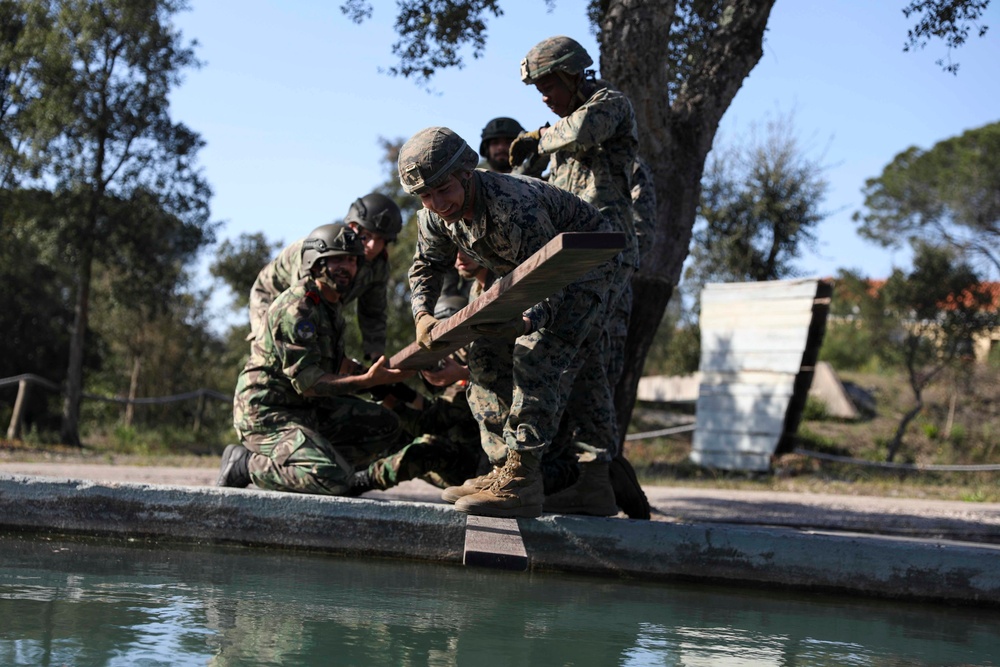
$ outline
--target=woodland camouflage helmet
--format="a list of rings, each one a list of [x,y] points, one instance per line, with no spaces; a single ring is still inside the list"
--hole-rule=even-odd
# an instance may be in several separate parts
[[[462,137],[446,127],[431,127],[420,131],[408,140],[400,150],[398,158],[398,172],[401,185],[408,194],[420,195],[444,183],[448,176],[457,171],[471,171],[479,164],[479,157]]]
[[[345,223],[355,223],[368,230],[379,234],[388,242],[395,241],[402,226],[402,216],[399,208],[393,200],[387,196],[379,193],[370,193],[352,203],[344,220]]]
[[[593,64],[593,60],[584,48],[577,42],[569,37],[561,36],[555,36],[541,41],[530,50],[521,62],[521,79],[523,83],[531,85],[536,83],[539,79],[552,72],[560,71],[570,74],[580,74]]]
[[[524,129],[515,119],[507,117],[498,117],[489,121],[483,130],[481,136],[481,142],[479,148],[479,153],[483,158],[488,157],[487,151],[489,143],[492,139],[501,138],[507,138],[512,139],[518,136]]]
[[[358,235],[346,223],[330,223],[318,227],[307,236],[302,247],[302,269],[303,275],[311,270],[318,259],[330,256],[347,255],[364,256],[364,247]]]

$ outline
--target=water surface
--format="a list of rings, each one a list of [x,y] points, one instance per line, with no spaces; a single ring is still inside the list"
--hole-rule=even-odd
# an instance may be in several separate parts
[[[1000,613],[995,610],[799,594],[767,589],[735,589],[704,585],[680,585],[533,573],[511,573],[407,561],[351,559],[312,553],[233,548],[202,548],[0,535],[0,665],[267,665],[312,666],[593,665],[597,666],[806,665],[1000,665]]]

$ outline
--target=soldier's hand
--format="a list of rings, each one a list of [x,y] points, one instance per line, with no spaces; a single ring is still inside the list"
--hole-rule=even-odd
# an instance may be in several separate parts
[[[536,156],[541,134],[541,129],[531,131],[521,132],[512,142],[509,149],[509,163],[512,168],[521,165],[527,158]]]
[[[386,366],[386,360],[384,356],[380,356],[372,366],[365,374],[371,386],[375,386],[402,381],[411,377],[417,372],[413,370],[408,370],[391,368]]]
[[[529,320],[520,315],[516,317],[504,322],[475,324],[471,327],[473,331],[482,335],[487,336],[506,339],[514,339],[530,332],[531,325]]]
[[[417,316],[415,321],[416,335],[416,339],[419,346],[425,349],[429,350],[442,349],[448,345],[444,342],[433,342],[431,336],[431,331],[441,322],[426,311],[421,311]]]
[[[450,356],[443,358],[440,368],[433,370],[423,370],[419,372],[430,385],[437,387],[445,387],[462,380],[468,380],[469,376],[469,371],[467,367],[457,362]]]

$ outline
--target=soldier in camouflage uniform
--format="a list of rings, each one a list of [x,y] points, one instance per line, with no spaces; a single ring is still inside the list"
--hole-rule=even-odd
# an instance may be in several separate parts
[[[559,384],[565,376],[568,381],[591,352],[591,327],[602,312],[609,282],[617,266],[611,260],[509,322],[476,326],[482,336],[469,346],[469,401],[480,427],[483,446],[495,467],[486,475],[463,485],[469,492],[456,500],[456,509],[475,515],[536,517],[542,512],[543,489],[539,459],[555,434],[563,404]],[[441,287],[441,277],[453,262],[459,249],[500,278],[508,274],[562,231],[607,231],[607,223],[599,211],[576,196],[538,180],[474,170],[479,158],[463,139],[447,128],[432,127],[415,134],[401,149],[398,161],[400,181],[406,192],[420,196],[424,208],[418,214],[418,243],[409,276],[418,343],[432,348],[431,333],[438,321],[431,313]]]
[[[505,117],[498,117],[489,121],[482,131],[479,149],[479,155],[486,160],[486,169],[498,173],[511,173],[511,165],[509,161],[509,149],[512,142],[524,129],[516,119]]]
[[[485,169],[498,173],[514,174],[540,177],[548,163],[548,157],[540,154],[536,159],[529,161],[524,164],[512,165],[509,159],[509,150],[511,143],[525,130],[514,118],[498,117],[489,121],[482,131],[479,153],[486,161]]]
[[[358,271],[349,291],[343,295],[342,305],[358,300],[357,313],[365,360],[374,361],[384,354],[386,341],[387,286],[390,270],[386,245],[395,241],[402,226],[402,217],[398,206],[388,197],[379,193],[370,193],[352,203],[344,220],[355,232],[363,243],[365,251],[363,262],[359,262]],[[282,249],[278,256],[260,271],[250,293],[249,310],[251,329],[248,340],[254,340],[260,333],[269,305],[280,293],[305,276],[301,264],[303,238]]]
[[[422,437],[406,445],[398,418],[386,408],[352,394],[408,377],[412,372],[386,368],[382,356],[364,373],[344,355],[342,295],[348,293],[364,249],[360,238],[344,223],[320,226],[303,241],[301,263],[306,276],[281,293],[269,307],[264,324],[251,346],[251,354],[238,379],[234,402],[234,425],[242,444],[228,446],[223,455],[218,486],[246,487],[251,481],[261,488],[294,492],[339,495],[360,493],[373,488],[385,488],[427,472],[440,463],[454,460],[459,453],[441,438]]]
[[[592,394],[594,387],[605,384],[613,391],[617,378],[610,375],[622,368],[631,302],[630,277],[638,263],[638,248],[632,221],[630,179],[638,142],[633,108],[627,96],[594,79],[588,68],[593,62],[586,50],[571,38],[559,36],[544,40],[531,49],[521,63],[521,79],[526,84],[534,84],[543,97],[543,102],[561,118],[554,124],[520,135],[511,146],[511,163],[517,165],[541,155],[550,155],[548,181],[573,193],[596,206],[604,214],[613,230],[626,232],[630,241],[622,255],[620,269],[613,282],[604,319],[606,336],[599,351],[580,372],[570,390],[568,434],[580,455],[581,468],[579,481],[569,489],[546,499],[546,511],[569,513],[604,514],[609,510],[603,490],[610,460],[603,459],[605,450],[615,457],[618,448],[617,421],[614,410],[604,410]],[[596,441],[608,427],[602,422],[610,422],[615,433],[613,446]]]

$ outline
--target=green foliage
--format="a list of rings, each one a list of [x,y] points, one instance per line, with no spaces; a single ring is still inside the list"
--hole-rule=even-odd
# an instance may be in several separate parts
[[[212,276],[223,281],[234,296],[233,310],[243,310],[248,307],[250,289],[260,271],[282,247],[281,242],[269,243],[263,233],[259,232],[253,234],[243,233],[234,241],[224,239],[215,252],[215,259],[209,269]]]
[[[996,368],[1000,368],[1000,344],[993,344],[990,349],[987,358],[987,362],[991,367]]]
[[[498,0],[466,0],[460,3],[449,0],[399,0],[396,28],[400,38],[392,47],[393,52],[399,59],[399,63],[387,70],[390,74],[412,77],[427,83],[437,70],[450,67],[461,67],[462,61],[460,51],[467,45],[471,45],[473,57],[480,58],[485,47],[487,28],[485,15],[489,11],[495,18],[502,15]],[[366,0],[345,0],[340,9],[358,24],[372,16],[372,4]]]
[[[875,361],[875,355],[871,346],[871,332],[862,321],[849,320],[828,322],[819,356],[819,360],[829,362],[836,370],[855,370],[870,369]]]
[[[1000,325],[1000,316],[992,305],[992,294],[981,286],[975,273],[967,264],[958,263],[950,251],[923,244],[917,244],[913,271],[907,274],[897,268],[881,288],[848,272],[841,273],[837,291],[870,334],[868,341],[871,350],[888,365],[900,365],[905,368],[914,403],[902,416],[896,434],[886,446],[887,460],[891,461],[901,446],[908,425],[924,408],[924,391],[945,369],[955,367],[959,360],[971,353],[971,342],[979,333]]]
[[[944,39],[948,56],[935,62],[945,71],[957,74],[959,63],[951,61],[951,52],[965,43],[969,32],[970,24],[975,25],[978,36],[983,37],[987,32],[988,26],[976,24],[989,5],[989,0],[911,0],[903,10],[904,15],[908,18],[915,14],[918,22],[908,30],[904,51],[924,48],[932,38]]]
[[[829,415],[826,404],[822,401],[812,396],[808,396],[803,411],[802,420],[821,421],[828,419]]]
[[[764,137],[757,136],[756,126],[747,142],[713,150],[704,174],[700,208],[700,224],[696,226],[691,253],[693,262],[686,275],[700,284],[711,282],[778,280],[793,275],[792,261],[815,242],[814,228],[826,215],[819,208],[829,187],[823,176],[826,167],[804,152],[795,136],[792,115],[786,115],[767,120]]]
[[[859,224],[859,234],[888,247],[898,247],[902,242],[946,244],[968,259],[982,259],[1000,271],[1000,199],[995,195],[1000,189],[1000,121],[972,130],[938,143],[928,151],[913,146],[896,156],[879,177],[866,180],[864,212],[856,212],[853,217]]]

